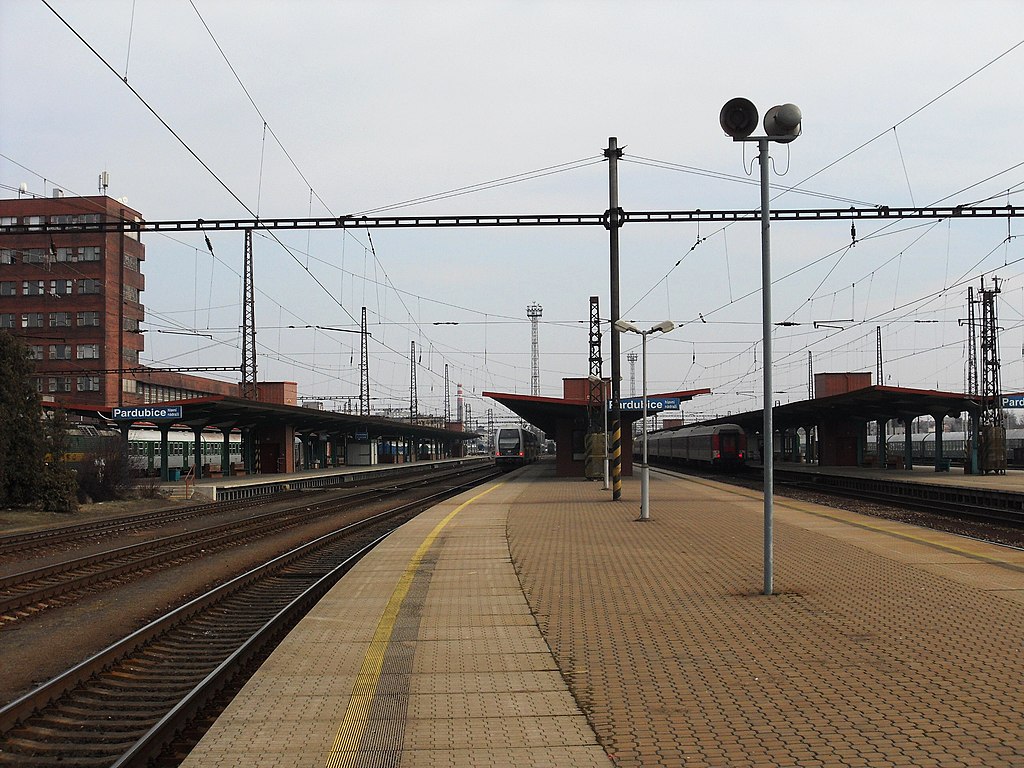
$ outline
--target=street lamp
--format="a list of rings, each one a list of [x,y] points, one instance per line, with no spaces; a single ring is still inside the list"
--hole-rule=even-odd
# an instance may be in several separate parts
[[[589,375],[588,380],[594,384],[600,385],[602,396],[603,428],[603,451],[604,479],[603,490],[608,490],[610,486],[609,467],[608,436],[608,431],[607,416],[608,412],[607,401],[607,394],[603,379],[599,376]]]
[[[762,318],[764,370],[763,377],[763,446],[762,461],[764,468],[764,594],[771,595],[773,591],[773,460],[772,377],[770,237],[769,178],[769,142],[789,143],[802,133],[802,113],[796,105],[788,103],[770,108],[764,118],[765,136],[751,136],[758,123],[758,112],[753,103],[744,98],[734,98],[725,104],[720,113],[720,125],[735,142],[757,142],[759,149],[761,214],[762,284]]]
[[[621,332],[630,332],[639,334],[642,338],[642,447],[641,474],[641,509],[639,521],[648,521],[650,517],[649,496],[648,436],[647,419],[648,415],[647,404],[647,383],[646,362],[647,336],[659,332],[667,333],[675,327],[674,321],[666,320],[658,323],[647,330],[642,329],[633,323],[619,319],[614,324],[615,329]]]

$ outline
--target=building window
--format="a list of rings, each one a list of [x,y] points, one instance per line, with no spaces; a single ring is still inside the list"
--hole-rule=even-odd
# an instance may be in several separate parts
[[[98,246],[87,246],[79,249],[78,260],[81,261],[101,261],[101,248]]]
[[[22,315],[22,328],[40,328],[44,327],[44,317],[43,313],[28,313]]]
[[[44,222],[44,216],[25,216],[23,223],[31,229],[40,229]]]
[[[67,344],[56,344],[50,346],[50,360],[71,360],[71,345]]]
[[[23,281],[23,294],[27,296],[45,295],[45,281]]]
[[[99,359],[99,344],[79,344],[77,353],[78,359]]]
[[[12,264],[16,263],[16,251],[12,249],[0,249],[0,264]]]
[[[7,216],[9,217],[0,217],[0,226],[14,226],[18,224],[17,217]]]
[[[55,262],[72,262],[76,260],[75,257],[78,249],[71,247],[56,248]]]
[[[31,359],[40,361],[44,359],[44,347],[41,345],[30,345],[28,348]]]
[[[123,330],[131,332],[139,332],[140,319],[125,317],[123,323]]]
[[[138,350],[131,349],[123,349],[122,357],[125,362],[130,363],[137,364],[139,360],[139,354]]]
[[[57,296],[70,295],[72,291],[72,280],[52,280],[50,283],[50,295]]]
[[[79,392],[97,392],[100,388],[99,376],[79,376],[77,379],[77,388]]]
[[[14,296],[18,295],[18,285],[16,281],[0,281],[0,296]]]
[[[70,377],[52,377],[49,379],[48,386],[49,392],[71,392],[71,381]]]
[[[123,263],[125,268],[131,271],[140,272],[140,261],[138,257],[125,253],[123,255]]]
[[[71,312],[58,312],[56,313],[50,313],[49,318],[49,323],[50,327],[71,327]]]
[[[22,250],[23,263],[27,263],[40,264],[44,263],[46,253],[45,249],[39,248],[31,248]]]
[[[77,327],[98,327],[100,324],[99,319],[101,313],[94,311],[77,312]]]
[[[140,299],[139,290],[133,287],[134,286],[125,285],[123,289],[124,291],[124,300],[139,303]]]
[[[43,379],[39,378],[34,378],[34,384],[35,388],[38,393],[43,393]]]
[[[138,381],[130,379],[122,379],[122,388],[123,392],[137,394],[140,389],[140,385]]]
[[[90,279],[87,278],[78,280],[78,294],[96,294],[100,293],[102,285],[102,281],[95,279]]]
[[[15,315],[12,313],[0,313],[0,328],[11,329],[15,327]]]

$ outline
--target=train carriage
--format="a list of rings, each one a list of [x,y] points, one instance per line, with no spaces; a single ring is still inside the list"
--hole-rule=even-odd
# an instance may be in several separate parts
[[[743,465],[747,457],[747,447],[746,434],[740,426],[732,424],[680,427],[656,432],[648,436],[648,455],[650,463],[674,465],[690,464],[725,469],[732,469]],[[638,458],[643,448],[638,441],[634,441],[634,453]]]

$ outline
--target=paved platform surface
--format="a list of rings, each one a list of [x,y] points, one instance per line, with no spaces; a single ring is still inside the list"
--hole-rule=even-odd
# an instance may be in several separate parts
[[[775,505],[775,595],[762,596],[761,499],[756,493],[652,473],[650,522],[638,523],[639,484],[627,479],[621,502],[611,502],[599,483],[553,478],[553,468],[541,464],[434,508],[393,535],[331,591],[258,672],[183,764],[203,766],[1024,766],[1024,553],[869,517],[777,498]]]

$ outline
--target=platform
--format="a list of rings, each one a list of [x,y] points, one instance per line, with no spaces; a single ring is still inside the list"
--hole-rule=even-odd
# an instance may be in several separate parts
[[[271,656],[183,763],[188,768],[219,766],[872,766],[1020,766],[1024,760],[1024,682],[1018,665],[1024,642],[1024,552],[776,497],[775,595],[763,596],[760,494],[701,481],[652,473],[650,522],[638,523],[639,482],[626,479],[622,501],[612,503],[600,483],[554,478],[552,466],[540,464],[433,508],[395,533],[339,583]]]
[[[185,495],[186,488],[190,489],[190,498],[219,501],[250,498],[290,490],[311,490],[343,486],[387,476],[398,477],[424,472],[430,472],[442,467],[457,467],[477,464],[484,465],[492,462],[491,457],[478,455],[459,458],[435,459],[425,459],[403,463],[382,463],[370,465],[350,465],[297,471],[292,473],[262,473],[221,477],[207,477],[196,480],[179,479],[160,483],[161,490],[173,498]]]

